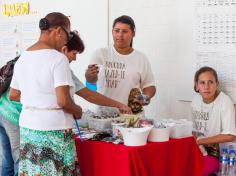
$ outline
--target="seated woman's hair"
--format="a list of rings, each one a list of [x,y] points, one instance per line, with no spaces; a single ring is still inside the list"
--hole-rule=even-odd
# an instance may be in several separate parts
[[[205,67],[202,67],[198,70],[196,72],[194,78],[194,88],[195,92],[199,92],[196,88],[196,82],[198,81],[199,77],[199,75],[205,72],[212,72],[212,73],[215,78],[216,82],[218,82],[218,77],[217,72],[212,68],[207,66],[203,66]]]
[[[70,51],[75,50],[79,52],[77,53],[81,53],[83,52],[85,48],[84,44],[77,31],[74,31],[70,32],[70,33],[72,37],[68,42],[66,45],[69,52]]]

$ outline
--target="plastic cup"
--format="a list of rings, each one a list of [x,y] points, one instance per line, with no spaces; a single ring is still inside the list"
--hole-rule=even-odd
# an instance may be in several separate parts
[[[126,125],[126,123],[124,122],[120,123],[114,123],[110,124],[112,125],[112,137],[114,138],[118,138],[119,136],[119,132],[120,134],[119,129],[119,127],[125,127]]]

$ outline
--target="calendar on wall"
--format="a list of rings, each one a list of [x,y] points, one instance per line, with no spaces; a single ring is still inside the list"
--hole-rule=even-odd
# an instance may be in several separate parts
[[[182,27],[179,30],[178,50],[184,52],[179,52],[179,59],[181,60],[179,72],[178,95],[177,94],[178,100],[191,101],[194,94],[193,85],[194,87],[194,74],[200,67],[207,66],[213,67],[217,71],[221,88],[224,92],[230,96],[236,105],[236,0],[194,0],[189,2],[188,0],[179,0],[179,6],[177,24]]]
[[[236,0],[196,0],[196,2],[195,3],[197,7],[210,7],[214,6],[212,7],[217,6],[235,6],[236,4]]]
[[[198,69],[203,66],[208,66],[213,67],[217,71],[219,78],[221,89],[229,95],[230,95],[234,102],[236,103],[236,38],[236,0],[196,0],[195,3],[195,9],[194,13],[195,18],[194,35],[195,66],[197,70]]]
[[[236,14],[218,14],[214,13],[216,14],[199,14],[197,17],[197,36],[196,41],[197,45],[236,45]]]

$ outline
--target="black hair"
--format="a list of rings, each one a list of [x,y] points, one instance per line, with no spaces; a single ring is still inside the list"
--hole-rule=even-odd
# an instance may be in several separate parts
[[[76,50],[80,53],[82,53],[83,52],[85,48],[84,44],[77,31],[74,31],[69,33],[73,36],[72,37],[68,42],[66,45],[68,50],[69,51]]]
[[[112,28],[113,27],[114,28],[117,22],[118,23],[123,23],[129,25],[132,32],[135,32],[135,25],[134,21],[131,17],[126,15],[123,15],[119,17],[114,20]],[[133,42],[133,38],[130,45],[132,47]]]
[[[198,81],[199,75],[205,72],[212,72],[212,73],[215,78],[216,82],[218,82],[218,78],[217,73],[213,68],[207,66],[203,66],[205,67],[202,67],[198,70],[196,72],[194,78],[194,88],[195,92],[199,92],[196,88],[196,82]]]
[[[70,26],[70,21],[68,17],[63,14],[59,12],[53,12],[46,15],[46,16],[39,21],[39,27],[41,31],[48,30],[50,28],[60,26],[66,28],[69,26]]]
[[[115,24],[120,22],[121,23],[127,24],[131,27],[130,28],[134,33],[135,31],[135,25],[134,21],[131,17],[126,15],[123,15],[119,17],[114,20],[112,28],[113,27],[114,29]]]

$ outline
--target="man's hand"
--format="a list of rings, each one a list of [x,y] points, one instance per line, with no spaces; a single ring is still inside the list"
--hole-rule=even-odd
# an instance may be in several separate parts
[[[148,105],[150,102],[150,97],[147,95],[142,94],[138,96],[137,96],[135,100],[135,102],[138,102],[142,105]]]
[[[117,107],[122,114],[132,114],[131,108],[128,106],[124,104],[121,104]]]
[[[98,78],[99,69],[97,65],[95,64],[91,64],[93,65],[89,65],[87,70],[86,71],[85,76],[87,81],[91,83],[96,83]]]

